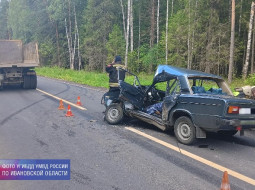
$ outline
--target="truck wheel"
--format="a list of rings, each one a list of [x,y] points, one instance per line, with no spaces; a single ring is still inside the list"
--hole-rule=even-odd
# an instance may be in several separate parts
[[[114,125],[114,124],[118,124],[123,118],[123,110],[120,104],[117,104],[115,103],[110,105],[106,108],[105,115],[105,119],[107,122],[108,123]]]
[[[37,85],[37,76],[35,75],[31,75],[30,78],[30,88],[32,89],[36,89]]]
[[[235,135],[238,131],[236,130],[232,130],[230,131],[219,131],[218,133],[219,135],[228,136],[230,137]]]
[[[191,144],[195,141],[196,137],[195,132],[195,128],[190,118],[185,116],[183,116],[179,118],[175,121],[174,128],[174,132],[176,137],[178,141],[184,144],[188,144],[187,145]]]
[[[31,85],[30,84],[30,76],[29,75],[25,75],[24,77],[23,86],[24,89],[29,89]]]

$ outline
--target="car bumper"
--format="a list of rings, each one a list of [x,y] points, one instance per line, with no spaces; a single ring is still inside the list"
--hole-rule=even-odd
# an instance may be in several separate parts
[[[255,128],[255,120],[247,120],[231,119],[233,120],[229,119],[231,120],[227,119],[222,119],[220,123],[220,127],[221,126],[220,128],[225,128],[226,129],[228,127],[240,127],[240,126],[244,129],[246,129]]]

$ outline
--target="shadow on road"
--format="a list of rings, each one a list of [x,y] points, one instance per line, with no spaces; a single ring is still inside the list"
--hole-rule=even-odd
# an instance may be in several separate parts
[[[255,147],[255,136],[253,132],[253,131],[248,130],[246,131],[245,132],[245,136],[240,136],[238,132],[235,136],[232,136],[230,137],[221,135],[214,133],[212,133],[208,134],[208,140],[217,140],[226,142],[230,143],[237,144],[245,146]]]
[[[0,92],[9,91],[24,91],[28,89],[23,89],[21,85],[12,85],[10,86],[4,86],[0,91]]]
[[[215,133],[208,133],[206,139],[198,139],[193,145],[193,146],[197,146],[200,148],[210,148],[211,145],[215,143],[212,142],[219,141],[223,141],[229,143],[237,144],[245,146],[254,147],[255,147],[255,131],[250,130],[246,130],[248,131],[245,131],[245,136],[240,136],[238,131],[238,133],[234,136],[230,136],[232,137],[222,135]],[[174,131],[172,130],[163,131],[158,128],[155,126],[144,122],[140,120],[134,119],[130,119],[131,118],[127,119],[121,124],[128,126],[131,126],[138,129],[145,130],[150,130],[154,131],[158,133],[161,133],[169,135],[172,139],[172,137],[175,138]]]

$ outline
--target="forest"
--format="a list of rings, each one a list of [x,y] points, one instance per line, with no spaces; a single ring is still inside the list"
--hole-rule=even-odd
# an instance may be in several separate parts
[[[130,71],[137,73],[143,72],[152,74],[158,64],[165,64],[203,71],[227,77],[230,83],[232,78],[241,77],[245,78],[250,74],[254,74],[254,54],[255,32],[253,32],[255,23],[254,14],[254,3],[250,0],[0,0],[0,39],[14,40],[19,39],[26,43],[37,41],[39,45],[40,62],[42,66],[57,66],[74,70],[80,70],[104,72],[107,64],[111,63],[115,55],[120,55],[123,61]]]

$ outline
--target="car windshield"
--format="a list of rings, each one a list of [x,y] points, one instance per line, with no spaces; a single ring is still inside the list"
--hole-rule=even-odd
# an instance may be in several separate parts
[[[196,94],[217,94],[228,95],[232,95],[232,94],[228,86],[224,80],[220,80],[212,78],[196,78],[190,77],[189,80],[189,84],[191,87],[193,93]]]

